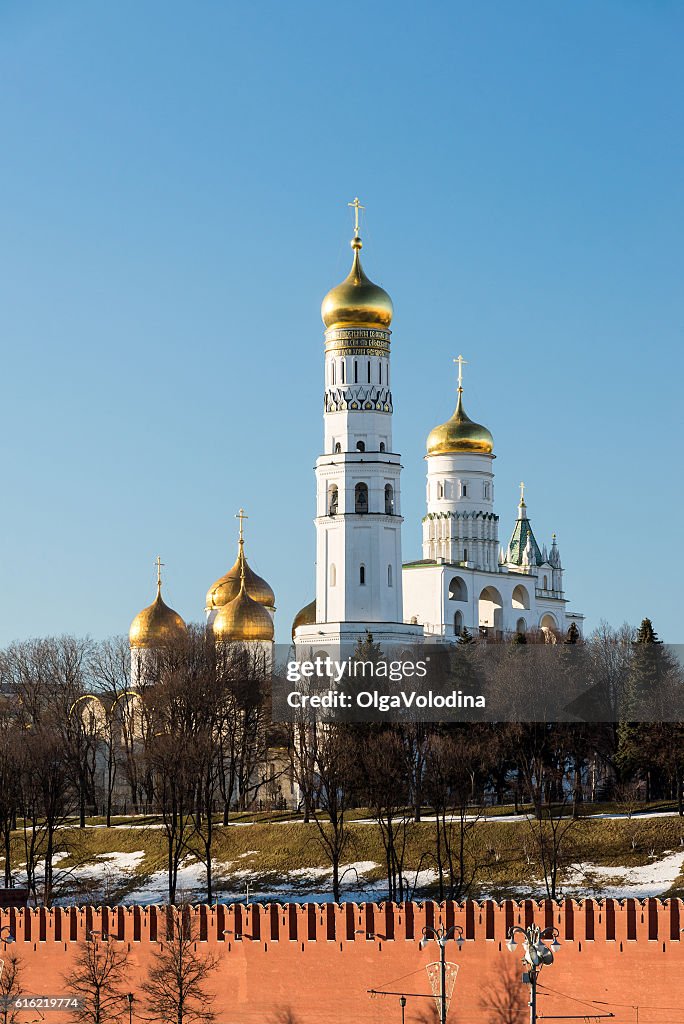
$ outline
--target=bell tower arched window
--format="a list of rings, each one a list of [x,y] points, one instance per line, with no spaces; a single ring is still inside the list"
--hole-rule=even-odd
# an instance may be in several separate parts
[[[338,485],[332,484],[329,489],[328,496],[328,515],[333,516],[337,514],[338,510]]]
[[[359,568],[359,585],[364,586],[366,582],[366,572],[365,565],[361,564]]]
[[[355,489],[355,512],[359,514],[368,513],[368,487],[366,483],[361,482],[356,484]]]
[[[394,515],[394,497],[392,485],[388,483],[385,486],[384,492],[385,498],[385,515]]]

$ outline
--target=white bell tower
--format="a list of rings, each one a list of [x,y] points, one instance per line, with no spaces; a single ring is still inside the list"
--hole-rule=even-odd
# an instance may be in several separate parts
[[[400,478],[400,456],[393,451],[390,352],[392,303],[388,293],[367,278],[360,261],[359,211],[363,209],[357,198],[350,204],[355,214],[352,267],[346,279],[326,295],[321,308],[325,329],[324,451],[316,463],[317,505],[316,625],[299,626],[295,634],[298,642],[314,636],[335,640],[363,636],[367,628],[391,641],[417,632],[415,628],[403,626]]]

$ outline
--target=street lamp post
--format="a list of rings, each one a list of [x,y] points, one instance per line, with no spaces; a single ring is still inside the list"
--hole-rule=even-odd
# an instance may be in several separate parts
[[[405,1024],[405,1009],[407,1001],[406,996],[402,995],[400,998],[401,1016],[402,1024]]]
[[[554,962],[554,956],[560,948],[558,940],[558,930],[554,927],[548,927],[542,931],[538,926],[533,924],[526,928],[515,926],[509,929],[507,947],[512,953],[516,951],[515,935],[519,934],[522,938],[523,954],[523,963],[527,968],[522,981],[530,985],[530,1024],[536,1024],[537,1020],[536,1004],[538,976],[543,966],[550,965]],[[549,945],[545,944],[552,939]]]
[[[430,941],[436,940],[440,948],[440,1024],[446,1024],[447,1012],[446,981],[446,943],[454,937],[459,951],[464,943],[462,927],[456,925],[447,930],[443,925],[438,930],[431,926],[426,926],[423,930],[423,938],[418,946],[422,951]]]
[[[126,997],[128,1002],[129,1014],[129,1024],[132,1024],[133,1014],[133,1010],[134,994],[129,992]]]

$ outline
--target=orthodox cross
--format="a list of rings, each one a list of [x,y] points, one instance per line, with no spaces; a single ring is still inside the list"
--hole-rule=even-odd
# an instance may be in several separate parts
[[[240,523],[239,528],[239,541],[242,545],[244,541],[243,532],[244,520],[249,518],[245,511],[241,508],[238,514],[234,517],[238,518]]]
[[[521,480],[520,485],[520,504],[523,505],[525,504],[524,498],[525,484]]]
[[[157,569],[157,585],[160,590],[161,586],[162,580],[161,575],[161,570],[164,565],[161,561],[161,557],[158,555],[155,562]]]
[[[365,210],[365,207],[361,205],[358,197],[355,197],[353,202],[348,203],[348,206],[354,208],[355,220],[354,228],[355,234],[358,238],[359,232],[359,210]]]
[[[459,392],[463,390],[462,388],[463,372],[463,365],[467,365],[467,361],[460,355],[452,361],[458,365],[458,388]]]

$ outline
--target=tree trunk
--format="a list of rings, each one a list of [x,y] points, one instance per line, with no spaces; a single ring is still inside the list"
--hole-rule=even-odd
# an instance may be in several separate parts
[[[11,884],[11,831],[8,823],[4,830],[4,846],[5,854],[4,877],[4,883],[6,888],[10,888]]]

